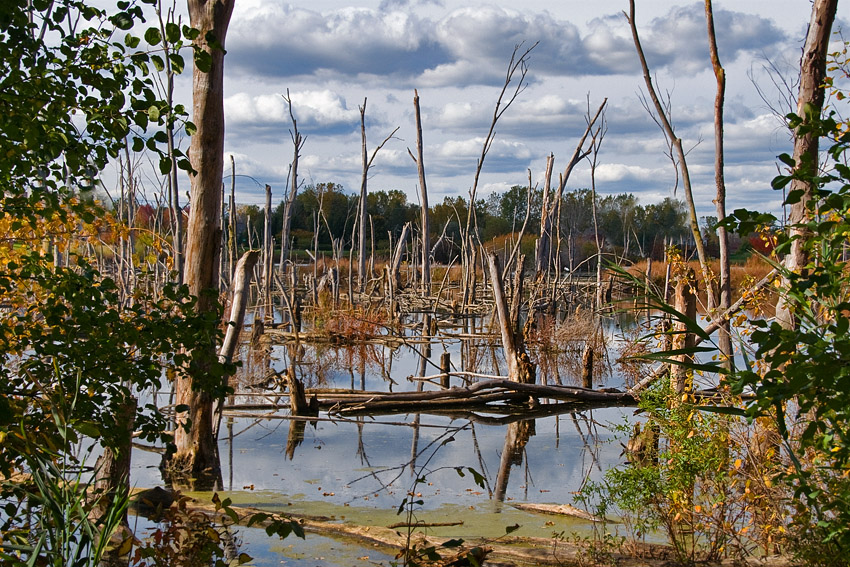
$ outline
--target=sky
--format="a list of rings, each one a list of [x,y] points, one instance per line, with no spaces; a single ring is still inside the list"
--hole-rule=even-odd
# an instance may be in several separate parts
[[[418,90],[422,117],[426,180],[431,206],[449,196],[467,197],[514,46],[531,47],[525,87],[497,124],[495,140],[483,165],[479,197],[517,185],[542,184],[547,154],[555,154],[556,181],[584,130],[588,106],[594,110],[607,97],[606,129],[598,157],[595,186],[600,194],[633,193],[645,204],[683,195],[661,131],[640,101],[646,89],[623,10],[629,9],[627,0],[539,0],[475,2],[467,0],[319,0],[291,3],[278,0],[237,0],[226,42],[225,74],[226,154],[235,157],[237,203],[264,203],[263,185],[272,185],[275,204],[283,198],[293,149],[289,111],[283,97],[288,91],[299,130],[305,138],[298,173],[305,184],[333,182],[358,192],[362,168],[359,106],[365,103],[368,154],[398,127],[398,131],[376,155],[369,175],[368,190],[403,190],[414,203],[419,203],[417,167],[407,151],[416,149],[413,95]],[[725,113],[727,209],[743,207],[778,211],[782,196],[769,186],[778,169],[776,156],[791,149],[789,135],[778,115],[790,111],[800,54],[811,11],[811,2],[800,0],[747,0],[713,4],[720,58],[728,73]],[[656,86],[669,100],[674,128],[685,145],[699,215],[714,215],[713,114],[715,79],[710,67],[703,2],[637,1],[636,21]],[[566,189],[590,187],[590,164],[585,161],[573,171]],[[190,97],[188,81],[183,79],[180,96]],[[229,184],[229,157],[224,180]],[[780,74],[765,72],[769,65]]]

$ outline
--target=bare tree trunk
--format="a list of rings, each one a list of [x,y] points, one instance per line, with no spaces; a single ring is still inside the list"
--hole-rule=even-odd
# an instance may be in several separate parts
[[[292,110],[291,99],[287,90],[287,95],[284,97],[289,107],[290,117],[293,125],[293,129],[290,134],[293,142],[294,152],[290,170],[290,175],[291,183],[284,208],[281,233],[281,253],[280,257],[279,270],[282,275],[285,271],[285,263],[290,251],[289,245],[292,213],[294,202],[297,194],[298,186],[298,166],[300,155],[300,151],[303,147],[305,140],[298,131],[297,123]]]
[[[272,187],[266,183],[265,188],[266,201],[265,199],[264,224],[263,263],[263,287],[264,317],[266,322],[273,323],[272,286],[273,242],[271,226],[272,214],[271,215]]]
[[[224,43],[235,0],[188,0],[191,26],[200,31],[196,44],[209,56],[207,72],[195,65],[193,71],[193,121],[197,129],[191,140],[190,159],[196,172],[191,178],[191,201],[186,256],[185,281],[191,293],[197,297],[197,309],[200,314],[215,310],[218,278],[217,260],[220,253],[219,194],[223,164],[224,119],[223,102]],[[188,406],[188,411],[180,414],[175,436],[176,452],[172,459],[172,470],[197,479],[202,486],[220,475],[220,466],[214,437],[212,420],[213,398],[211,394],[195,387],[195,374],[178,377],[176,387],[176,404]],[[216,354],[216,345],[212,337],[210,344],[199,344],[196,348],[206,352],[207,360],[213,360]],[[206,372],[206,364],[193,366],[192,372],[198,374]],[[214,38],[217,45],[210,45],[207,38]]]
[[[421,271],[422,277],[421,286],[424,297],[429,297],[431,293],[430,246],[430,216],[423,156],[423,140],[418,91],[415,90],[414,103],[417,138],[417,155],[415,159],[417,166],[419,178],[421,208],[422,260]]]
[[[535,273],[542,273],[550,267],[552,262],[551,245],[553,215],[549,214],[550,204],[551,179],[554,167],[554,154],[550,153],[547,157],[547,161],[542,201],[541,214],[540,235],[537,246],[535,257]]]
[[[237,263],[231,287],[232,296],[230,313],[225,336],[219,351],[219,360],[223,363],[231,363],[237,350],[240,336],[244,323],[244,319],[250,295],[250,282],[252,273],[260,255],[259,251],[250,250],[245,252]],[[220,398],[216,403],[213,435],[217,439],[220,426],[221,414],[221,408],[224,400]]]
[[[641,63],[645,83],[650,97],[652,101],[661,126],[672,148],[675,152],[682,178],[683,188],[689,212],[690,224],[706,288],[709,309],[713,309],[715,302],[714,288],[699,228],[687,164],[686,156],[681,139],[676,136],[665,110],[657,95],[639,38],[635,18],[635,0],[630,0],[630,11],[628,17],[635,46]]]
[[[796,171],[804,171],[809,174],[802,177],[808,177],[818,174],[818,160],[819,135],[807,129],[811,122],[811,117],[819,117],[823,110],[824,96],[824,81],[826,74],[826,57],[838,0],[814,0],[811,19],[801,61],[800,85],[797,100],[797,115],[803,120],[795,133],[793,157]],[[789,271],[798,272],[804,268],[809,260],[805,245],[810,235],[804,226],[810,219],[808,204],[813,197],[814,186],[811,181],[804,179],[792,179],[789,195],[800,195],[792,204],[788,220],[789,234],[792,238],[791,248],[784,261],[785,266]],[[781,293],[776,308],[776,320],[786,329],[794,328],[796,322],[785,297]]]
[[[392,280],[393,289],[400,289],[401,285],[400,268],[410,227],[410,223],[408,221],[403,227],[402,232],[396,245],[392,258],[390,269],[390,276]]]
[[[237,248],[236,243],[236,215],[235,192],[235,178],[236,174],[235,167],[235,158],[231,153],[230,157],[231,167],[231,179],[228,218],[228,232],[229,264],[230,279],[233,281],[235,274],[235,268]]]
[[[364,291],[366,282],[366,233],[367,199],[368,165],[365,120],[365,114],[367,99],[365,98],[362,106],[359,106],[360,113],[361,133],[361,145],[362,167],[359,208],[359,234],[358,257],[358,290],[361,294]]]
[[[499,259],[495,252],[488,252],[487,257],[494,300],[498,317],[501,336],[508,372],[508,378],[513,381],[524,383],[535,383],[535,370],[517,337],[514,331],[515,325],[510,319],[509,308],[505,296],[501,269]]]
[[[696,320],[696,280],[692,269],[688,269],[687,273],[681,276],[677,281],[674,294],[674,306],[676,310],[693,320]],[[686,364],[693,359],[692,355],[684,354],[673,357],[683,364],[672,365],[671,385],[675,393],[679,394],[692,390],[692,378],[689,374]],[[673,330],[672,350],[676,350],[692,348],[695,346],[695,335],[689,332],[685,323],[675,322]]]
[[[712,4],[712,0],[705,0],[705,8],[711,60],[717,84],[714,108],[715,152],[715,180],[717,189],[715,203],[718,222],[722,222],[726,217],[726,191],[724,175],[724,109],[726,78],[725,71],[720,62],[716,40]],[[719,245],[720,280],[719,285],[719,308],[721,312],[727,310],[731,304],[731,285],[728,235],[725,227],[721,226],[716,229]],[[730,322],[726,320],[719,330],[719,350],[722,357],[722,365],[731,370],[733,353],[730,331]]]
[[[368,279],[366,272],[366,231],[367,209],[367,191],[368,173],[378,152],[395,134],[399,129],[397,126],[390,135],[385,138],[381,144],[376,147],[370,158],[367,154],[365,119],[366,100],[364,97],[364,104],[359,107],[361,119],[361,139],[362,171],[360,192],[359,215],[359,233],[358,278],[359,290],[361,293],[365,290],[365,286]]]

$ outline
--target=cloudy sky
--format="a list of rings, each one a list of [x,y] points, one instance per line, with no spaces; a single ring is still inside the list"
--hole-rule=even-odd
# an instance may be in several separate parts
[[[238,202],[262,203],[261,183],[273,186],[275,202],[282,198],[292,149],[289,113],[282,95],[289,91],[300,132],[306,137],[298,174],[308,183],[335,182],[352,191],[359,189],[361,165],[359,107],[365,101],[369,153],[398,126],[398,132],[376,156],[369,180],[369,190],[402,189],[417,203],[417,172],[407,148],[416,150],[412,95],[418,89],[422,111],[425,165],[431,205],[447,196],[467,196],[513,48],[539,43],[530,54],[525,89],[497,126],[496,138],[483,169],[479,195],[527,183],[529,168],[534,183],[542,183],[546,155],[555,154],[555,171],[562,171],[584,127],[588,104],[595,109],[607,96],[607,131],[598,160],[597,187],[601,194],[632,192],[647,204],[673,194],[676,177],[661,132],[642,105],[643,81],[623,10],[628,8],[627,0],[539,0],[475,2],[468,0],[326,0],[288,3],[281,0],[237,0],[226,44],[226,153],[236,156]],[[776,171],[776,156],[789,149],[789,137],[774,111],[787,111],[788,93],[780,81],[793,82],[811,7],[803,0],[748,0],[714,3],[720,57],[728,73],[726,114],[727,182],[730,209],[742,206],[776,210],[782,197],[768,187]],[[638,1],[637,20],[643,45],[660,90],[669,95],[674,127],[686,146],[700,214],[713,214],[713,103],[715,83],[709,64],[703,2]],[[567,188],[589,187],[589,165],[583,164],[573,173]],[[769,64],[785,74],[778,81],[763,70]]]

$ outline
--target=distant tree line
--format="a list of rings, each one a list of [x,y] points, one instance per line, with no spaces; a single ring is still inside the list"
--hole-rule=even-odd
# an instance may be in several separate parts
[[[613,259],[663,258],[665,247],[672,243],[687,251],[693,247],[685,202],[669,197],[658,203],[642,205],[633,194],[596,195],[596,224],[593,218],[593,194],[588,188],[565,192],[561,205],[560,224],[562,266],[577,267],[596,254],[596,225],[606,254]],[[316,230],[320,249],[329,250],[332,242],[341,240],[344,249],[349,249],[352,242],[359,195],[348,191],[340,184],[330,182],[310,185],[300,189],[295,200],[291,231],[291,249],[296,253],[311,248]],[[520,230],[525,220],[527,205],[531,208],[523,242],[523,253],[533,253],[534,240],[540,231],[542,191],[534,188],[529,199],[526,187],[517,185],[504,192],[496,192],[476,201],[475,215],[477,219],[481,241],[495,246]],[[369,226],[367,232],[374,242],[376,252],[386,254],[400,234],[405,223],[418,224],[420,205],[409,202],[406,194],[399,190],[379,190],[368,193]],[[436,242],[443,236],[435,251],[435,261],[445,263],[458,255],[461,225],[468,212],[468,200],[461,196],[447,197],[431,207],[431,242]],[[237,242],[242,247],[260,246],[264,220],[264,208],[255,205],[236,205]],[[703,217],[703,243],[710,253],[717,254],[714,217]],[[272,233],[279,239],[284,207],[283,200],[272,211]],[[153,217],[155,211],[149,204],[140,207],[140,220]]]

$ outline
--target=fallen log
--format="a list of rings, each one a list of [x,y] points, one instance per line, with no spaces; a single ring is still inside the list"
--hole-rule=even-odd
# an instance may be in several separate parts
[[[547,504],[525,503],[510,503],[512,507],[525,511],[554,515],[565,515],[575,517],[593,522],[601,522],[605,520],[586,511],[567,504]]]
[[[407,533],[384,527],[342,523],[292,514],[281,516],[257,509],[237,506],[231,506],[238,524],[246,525],[251,517],[257,514],[267,515],[266,519],[252,524],[257,527],[266,527],[279,520],[296,520],[305,532],[352,540],[372,547],[399,550],[432,546],[442,551],[442,545],[454,538],[427,536],[417,532],[408,538]],[[590,542],[574,542],[551,538],[505,536],[497,539],[481,538],[464,538],[461,554],[471,552],[478,548],[486,548],[488,563],[507,562],[511,565],[532,565],[583,566],[588,564]],[[675,555],[671,546],[634,542],[630,546],[634,551],[633,555],[615,549],[606,555],[607,564],[615,564],[622,567],[660,567],[668,565]],[[789,559],[782,557],[748,557],[741,563],[754,567],[790,567],[795,564]],[[202,511],[218,522],[229,525],[233,523],[233,517],[216,511],[212,504],[193,501],[187,508]],[[705,567],[720,567],[722,562],[704,563]],[[456,558],[458,551],[456,547],[450,554]]]

